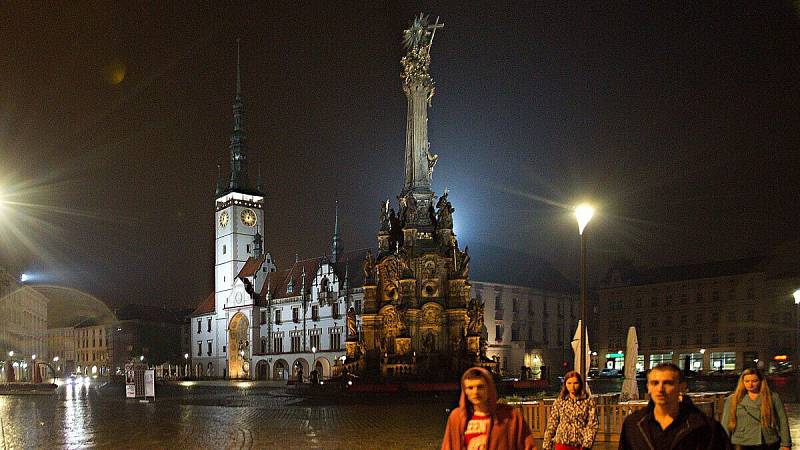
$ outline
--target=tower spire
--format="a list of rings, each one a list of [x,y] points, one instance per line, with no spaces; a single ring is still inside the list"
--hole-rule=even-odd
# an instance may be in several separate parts
[[[237,52],[235,97],[233,105],[233,110],[234,128],[230,138],[230,142],[229,146],[231,159],[230,163],[231,169],[231,174],[228,189],[230,190],[249,189],[249,183],[247,169],[246,144],[246,136],[243,123],[244,117],[244,110],[241,92],[240,53],[240,40],[237,38]]]
[[[237,38],[237,63],[236,70],[237,68],[236,75],[236,96],[238,99],[241,95],[241,87],[240,64],[240,40],[241,39]]]
[[[334,231],[333,235],[332,240],[331,263],[336,263],[338,258],[341,254],[343,250],[343,246],[339,236],[338,206],[338,200],[336,200],[335,217],[335,222]]]
[[[260,162],[257,166],[257,174],[256,189],[259,193],[263,194],[264,191],[263,186],[263,181],[261,173],[261,165]]]

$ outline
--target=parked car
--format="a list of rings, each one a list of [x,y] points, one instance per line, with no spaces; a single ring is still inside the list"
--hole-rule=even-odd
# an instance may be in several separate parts
[[[604,368],[598,373],[598,377],[619,377],[621,372],[617,369],[608,368]]]

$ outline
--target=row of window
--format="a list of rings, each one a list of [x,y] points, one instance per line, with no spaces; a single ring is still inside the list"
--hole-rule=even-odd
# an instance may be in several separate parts
[[[712,333],[710,339],[706,340],[703,333],[697,333],[690,340],[690,336],[683,333],[677,341],[678,344],[684,346],[691,344],[700,346],[705,344],[718,345],[722,342],[720,333]],[[735,344],[740,343],[747,344],[751,344],[755,343],[755,333],[752,331],[746,331],[742,339],[737,332],[733,331],[725,334],[725,344]],[[672,346],[675,342],[672,335],[668,335],[661,337],[651,335],[648,342],[640,333],[638,337],[640,343],[649,342],[651,347],[657,347],[662,346],[667,347]],[[780,345],[786,346],[790,346],[790,336],[777,333],[769,333],[769,346],[776,347]],[[609,348],[623,348],[625,340],[621,337],[615,337],[609,341]]]
[[[563,317],[565,312],[564,304],[569,303],[569,314],[574,317],[574,310],[575,306],[574,303],[565,300],[563,301],[556,301],[557,313],[559,316]],[[501,295],[495,297],[494,309],[495,307],[496,317],[499,313],[501,319],[504,308],[504,303]],[[520,313],[520,303],[517,297],[512,298],[512,312],[516,313]],[[528,315],[533,316],[534,314],[534,298],[528,298]],[[545,317],[548,315],[548,298],[542,298],[542,310]],[[481,300],[479,296],[477,300]]]
[[[613,299],[608,302],[610,311],[618,311],[623,309],[623,301],[620,299]],[[671,292],[667,292],[663,297],[663,306],[667,306],[676,303],[676,299]],[[695,293],[693,299],[695,303],[702,303],[707,300],[703,290],[699,288]],[[661,303],[660,295],[651,295],[648,303],[649,307],[659,307]],[[677,298],[677,303],[682,304],[686,304],[690,302],[688,291],[683,291]],[[746,300],[756,300],[756,295],[754,287],[749,287],[746,292]],[[721,294],[719,290],[712,290],[710,300],[718,303],[721,299]],[[633,304],[635,308],[641,308],[644,303],[643,296],[635,297]],[[734,288],[729,288],[727,297],[728,301],[736,301],[736,292]],[[741,296],[740,299],[745,299]]]
[[[197,319],[197,334],[201,333],[202,327],[202,319]],[[211,332],[212,330],[212,320],[211,318],[207,318],[207,332]]]
[[[549,326],[547,322],[542,322],[542,344],[550,344],[549,333]],[[495,342],[502,342],[504,334],[504,324],[495,324]],[[511,341],[522,341],[521,327],[514,325],[511,330]],[[564,335],[565,330],[563,326],[559,324],[556,330],[557,342],[559,346],[564,345],[565,340]],[[535,342],[533,330],[533,327],[529,327],[528,332],[527,341],[531,343]]]
[[[93,352],[77,352],[77,362],[88,362],[101,361],[105,360],[105,354],[102,352],[97,352],[91,351]],[[89,359],[90,353],[91,355],[91,359]]]
[[[340,310],[340,306],[338,302],[331,303],[331,317],[336,320],[341,318]],[[319,321],[321,317],[319,312],[320,310],[320,305],[312,305],[311,310],[311,321]],[[292,321],[295,323],[300,323],[301,319],[301,307],[292,307]],[[276,309],[275,312],[274,324],[279,325],[283,322],[281,309]],[[267,322],[267,311],[261,311],[260,318],[260,324],[264,326]],[[361,314],[361,300],[355,301],[354,307],[356,314]],[[199,334],[202,332],[202,319],[197,319],[196,324],[196,333]],[[206,326],[207,333],[212,331],[212,319],[207,317]]]
[[[92,337],[91,342],[91,347],[103,347],[103,337],[99,337],[97,341],[94,337]],[[83,339],[79,339],[78,342],[78,347],[81,348],[88,348],[89,346],[89,341],[88,337]],[[108,343],[106,339],[106,344]]]
[[[246,244],[246,253],[251,254],[251,244]],[[223,244],[222,249],[222,253],[224,256],[227,252],[227,246],[224,244]],[[268,258],[267,263],[270,263],[270,261]],[[266,271],[266,266],[264,269],[265,273]]]
[[[328,334],[328,348],[322,348],[321,334],[315,331],[322,329],[308,330],[309,334],[305,349],[303,348],[302,333],[293,333],[290,337],[290,348],[288,352],[295,353],[303,351],[338,351],[342,350],[342,336],[340,328],[337,328]],[[283,341],[283,333],[272,338],[272,349],[268,348],[266,338],[262,339],[260,350],[262,354],[267,353],[287,353]],[[206,340],[206,356],[211,356],[213,352],[213,340]],[[203,356],[203,341],[197,341],[197,356]],[[222,352],[226,353],[226,346],[223,346]]]

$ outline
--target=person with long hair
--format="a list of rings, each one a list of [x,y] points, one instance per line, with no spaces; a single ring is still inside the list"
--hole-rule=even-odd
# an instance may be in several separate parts
[[[721,422],[730,436],[732,444],[738,449],[789,450],[791,446],[791,440],[786,413],[782,402],[778,394],[771,391],[766,380],[761,372],[753,367],[744,370],[739,378],[736,390],[726,399]]]
[[[561,390],[551,408],[543,441],[543,449],[548,450],[577,450],[591,448],[598,428],[598,422],[596,414],[596,400],[586,392],[584,381],[580,374],[574,370],[565,375]]]

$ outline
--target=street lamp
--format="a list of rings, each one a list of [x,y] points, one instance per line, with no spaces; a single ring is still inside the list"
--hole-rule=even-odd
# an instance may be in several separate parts
[[[8,352],[8,356],[11,358],[13,358],[14,354],[14,351],[13,350]]]
[[[797,310],[797,306],[800,305],[800,289],[796,289],[793,293],[794,301],[796,308],[795,314],[796,316],[796,323],[795,332],[797,337],[796,341],[797,343],[797,347],[795,361],[795,367],[798,368],[798,360],[800,360],[800,314]]]
[[[586,380],[587,368],[586,362],[587,344],[586,331],[588,330],[587,323],[587,304],[586,306],[587,285],[586,237],[585,229],[594,214],[594,208],[590,205],[585,203],[575,207],[575,214],[578,224],[579,232],[581,239],[580,285],[581,307],[580,352],[580,372],[582,380]]]

